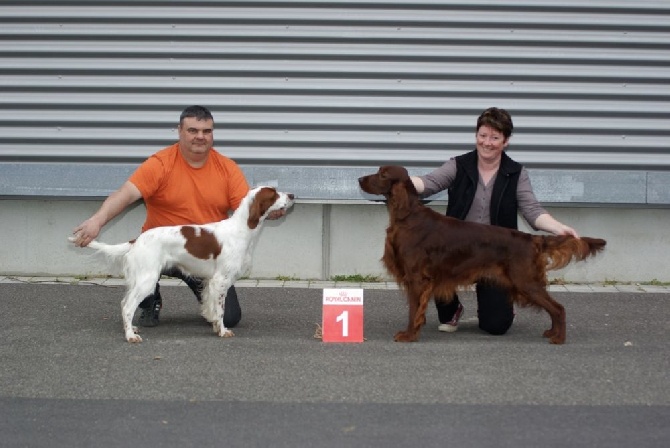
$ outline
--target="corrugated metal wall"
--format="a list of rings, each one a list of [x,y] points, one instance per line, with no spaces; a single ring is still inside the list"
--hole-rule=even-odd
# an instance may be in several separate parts
[[[511,110],[516,128],[511,147],[515,158],[532,168],[670,169],[670,2],[666,0],[514,1],[229,1],[1,1],[0,8],[0,161],[70,161],[137,162],[176,139],[175,124],[184,105],[202,104],[212,108],[217,124],[216,147],[242,164],[363,166],[391,162],[417,166],[432,166],[473,147],[474,122],[481,110],[493,105]]]

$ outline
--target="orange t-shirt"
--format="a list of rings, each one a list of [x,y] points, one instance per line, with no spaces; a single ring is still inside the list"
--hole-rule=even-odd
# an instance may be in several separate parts
[[[229,211],[236,209],[250,189],[242,171],[235,162],[212,149],[204,166],[200,168],[194,168],[189,165],[180,153],[179,144],[175,143],[151,156],[139,166],[129,179],[140,191],[145,202],[147,213],[146,220],[142,228],[143,232],[154,227],[187,224],[203,224],[227,219]]]

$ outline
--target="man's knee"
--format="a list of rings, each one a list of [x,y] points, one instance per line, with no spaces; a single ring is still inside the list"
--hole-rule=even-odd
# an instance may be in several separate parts
[[[232,285],[228,291],[227,290],[224,306],[223,323],[226,328],[233,328],[240,322],[242,314],[237,295],[235,288]]]
[[[240,322],[241,318],[241,311],[239,307],[234,310],[228,309],[224,310],[223,321],[225,328],[232,328],[236,326]]]

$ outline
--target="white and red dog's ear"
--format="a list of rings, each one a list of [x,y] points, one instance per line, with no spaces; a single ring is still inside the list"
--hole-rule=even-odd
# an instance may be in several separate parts
[[[261,187],[255,195],[250,206],[249,212],[248,225],[249,229],[255,229],[258,225],[261,219],[265,214],[269,210],[279,197],[279,195],[275,189],[271,187]]]
[[[255,229],[265,215],[268,219],[278,219],[286,214],[286,210],[294,205],[294,195],[290,193],[278,192],[274,187],[258,187],[258,191],[253,198],[250,207],[248,222],[249,229]]]

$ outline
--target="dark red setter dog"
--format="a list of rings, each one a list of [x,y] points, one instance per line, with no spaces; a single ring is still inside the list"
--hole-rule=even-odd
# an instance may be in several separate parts
[[[468,285],[482,279],[494,282],[509,291],[512,301],[521,306],[532,306],[544,309],[551,316],[552,327],[543,334],[554,344],[563,344],[566,337],[565,308],[550,297],[547,291],[546,271],[563,267],[573,260],[580,261],[601,251],[606,244],[606,240],[586,237],[532,235],[511,229],[462,221],[442,215],[422,204],[406,169],[400,166],[382,166],[376,174],[361,177],[358,181],[363,192],[386,196],[390,221],[382,260],[386,268],[407,294],[409,303],[409,321],[406,330],[395,333],[395,341],[406,342],[417,341],[421,327],[425,322],[426,308],[432,297],[452,297],[458,287]]]

